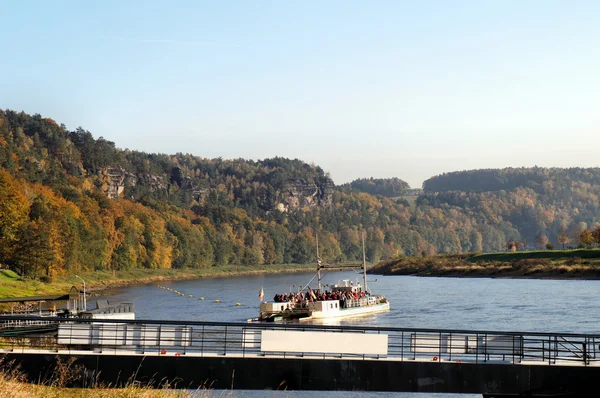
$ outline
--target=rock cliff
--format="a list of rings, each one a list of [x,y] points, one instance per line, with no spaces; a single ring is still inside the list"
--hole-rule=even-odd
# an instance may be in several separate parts
[[[179,167],[174,167],[169,175],[159,175],[147,173],[133,174],[121,168],[113,167],[102,169],[98,176],[101,188],[108,198],[115,200],[123,197],[125,192],[128,188],[133,192],[170,193],[181,191],[189,194],[189,198],[199,204],[203,204],[212,190],[217,188],[203,186],[202,181],[197,181],[190,177],[185,175]],[[269,205],[264,203],[264,196],[255,198],[263,209],[285,212],[297,209],[310,208],[318,206],[329,206],[332,202],[332,195],[335,185],[329,177],[320,177],[313,180],[297,179],[283,185],[276,194],[279,199],[276,203]],[[131,193],[127,193],[128,199]]]
[[[296,180],[287,185],[284,190],[282,202],[275,206],[277,210],[285,212],[296,209],[303,208],[309,208],[317,206],[329,206],[332,202],[332,195],[334,187],[334,183],[329,179],[322,181],[316,181]]]

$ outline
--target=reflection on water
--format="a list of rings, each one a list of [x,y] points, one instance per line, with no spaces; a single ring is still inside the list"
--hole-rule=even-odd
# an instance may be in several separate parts
[[[388,312],[335,320],[333,324],[394,327],[483,330],[594,333],[599,333],[600,306],[595,301],[600,289],[600,281],[467,278],[430,278],[399,276],[377,276],[378,282],[369,282],[369,289],[374,293],[386,295],[390,300],[392,309]],[[112,290],[108,299],[115,301],[135,301],[137,319],[163,319],[201,321],[221,321],[242,322],[258,316],[258,293],[263,286],[266,298],[271,300],[275,294],[293,291],[310,280],[314,274],[309,273],[216,278],[160,283],[185,294],[181,296],[152,285],[144,285]],[[418,394],[327,392],[327,397],[424,397]],[[233,395],[256,397],[271,396],[275,397],[304,396],[306,392],[254,392],[242,391]],[[353,272],[331,272],[325,276],[324,283],[335,283],[343,279],[357,280],[361,277]],[[476,397],[477,395],[438,395],[434,397]]]

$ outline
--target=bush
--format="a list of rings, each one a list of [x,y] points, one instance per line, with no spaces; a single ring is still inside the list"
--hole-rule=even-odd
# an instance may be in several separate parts
[[[541,258],[543,259],[524,259],[520,260],[513,264],[513,267],[516,269],[526,270],[528,269],[530,270],[537,267],[543,266],[547,266],[551,265],[551,261],[549,259],[545,259]]]
[[[582,257],[572,257],[574,258],[570,258],[564,262],[566,263],[565,264],[572,266],[581,264],[582,259],[580,258]]]
[[[53,281],[52,277],[48,276],[41,276],[40,279],[41,282],[46,283],[53,283]]]

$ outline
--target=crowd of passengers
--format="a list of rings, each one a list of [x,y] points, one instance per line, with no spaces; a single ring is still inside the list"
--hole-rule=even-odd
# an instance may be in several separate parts
[[[339,300],[343,309],[344,305],[347,300],[361,299],[359,298],[370,296],[369,292],[361,292],[339,291],[332,290],[332,291],[319,292],[313,291],[314,297],[310,292],[302,293],[303,292],[284,294],[276,294],[274,298],[274,302],[289,302],[294,305],[297,303],[303,303],[305,304],[309,302],[318,301]]]

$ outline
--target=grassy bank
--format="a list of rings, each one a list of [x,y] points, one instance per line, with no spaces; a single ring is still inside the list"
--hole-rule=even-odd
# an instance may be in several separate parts
[[[0,398],[86,398],[91,396],[101,398],[192,398],[226,397],[230,395],[215,394],[210,389],[201,389],[193,391],[187,390],[177,390],[167,385],[161,389],[154,389],[134,381],[129,382],[124,388],[112,388],[101,383],[92,381],[88,388],[68,388],[81,383],[81,370],[72,364],[60,364],[51,376],[39,384],[31,384],[26,381],[30,378],[11,363],[5,363],[0,357]]]
[[[280,264],[278,265],[213,267],[202,269],[138,269],[127,271],[112,272],[108,271],[83,272],[79,274],[86,282],[86,289],[91,292],[114,287],[148,283],[169,280],[179,280],[241,275],[248,275],[266,273],[297,272],[308,271],[315,269],[315,264]],[[81,280],[72,275],[55,278],[47,282],[21,277],[10,270],[0,270],[0,298],[9,297],[21,297],[25,296],[61,294],[67,293],[71,286],[75,285],[81,288]]]
[[[456,255],[440,255],[424,257],[411,256],[379,263],[369,272],[387,275],[449,276],[478,277],[476,276],[505,277],[554,278],[567,278],[596,279],[600,278],[600,249],[579,249],[575,250],[533,251],[482,254],[478,253],[472,253]]]
[[[579,259],[600,259],[600,249],[597,248],[593,249],[556,250],[546,250],[528,251],[495,253],[477,254],[469,257],[469,261],[473,262],[484,261],[499,261],[503,262],[510,261],[517,261],[527,259],[545,259],[556,260]]]

